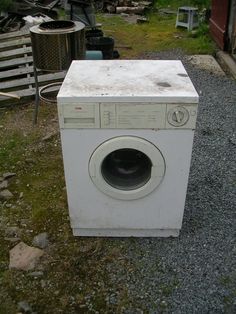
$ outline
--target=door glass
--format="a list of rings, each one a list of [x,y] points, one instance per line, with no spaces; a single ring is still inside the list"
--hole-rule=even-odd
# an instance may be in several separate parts
[[[122,190],[134,190],[146,184],[149,180],[151,176],[151,172],[152,164],[151,160],[143,152],[133,149],[125,148],[127,149],[122,149],[116,150],[107,155],[103,161],[101,167],[101,171],[102,175],[106,182],[115,188]]]

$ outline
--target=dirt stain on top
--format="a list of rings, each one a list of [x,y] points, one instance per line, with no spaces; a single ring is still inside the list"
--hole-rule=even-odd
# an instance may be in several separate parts
[[[188,75],[184,73],[178,73],[178,76],[184,77],[188,77]]]
[[[162,87],[171,87],[171,85],[167,82],[159,82],[156,84]]]

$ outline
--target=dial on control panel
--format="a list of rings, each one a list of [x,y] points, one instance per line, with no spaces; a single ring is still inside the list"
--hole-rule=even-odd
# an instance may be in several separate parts
[[[179,127],[185,125],[189,119],[189,113],[187,109],[181,106],[179,106],[177,107],[171,108],[168,112],[167,119],[169,123],[170,124],[176,127]]]

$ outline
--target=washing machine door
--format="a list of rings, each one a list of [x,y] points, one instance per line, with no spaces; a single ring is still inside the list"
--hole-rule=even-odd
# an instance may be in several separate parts
[[[132,200],[144,197],[153,191],[161,182],[165,173],[165,161],[159,149],[147,140],[138,137],[128,136],[122,136],[110,139],[99,146],[93,153],[89,162],[89,173],[93,182],[100,191],[116,199],[128,200]]]

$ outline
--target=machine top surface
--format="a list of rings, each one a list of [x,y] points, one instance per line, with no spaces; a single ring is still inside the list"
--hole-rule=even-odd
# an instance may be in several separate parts
[[[77,61],[73,61],[68,71],[64,81],[58,94],[58,104],[77,101],[92,102],[109,102],[113,101],[122,102],[126,101],[133,102],[150,101],[148,102],[194,103],[198,103],[198,95],[181,61],[167,60],[81,60]]]

